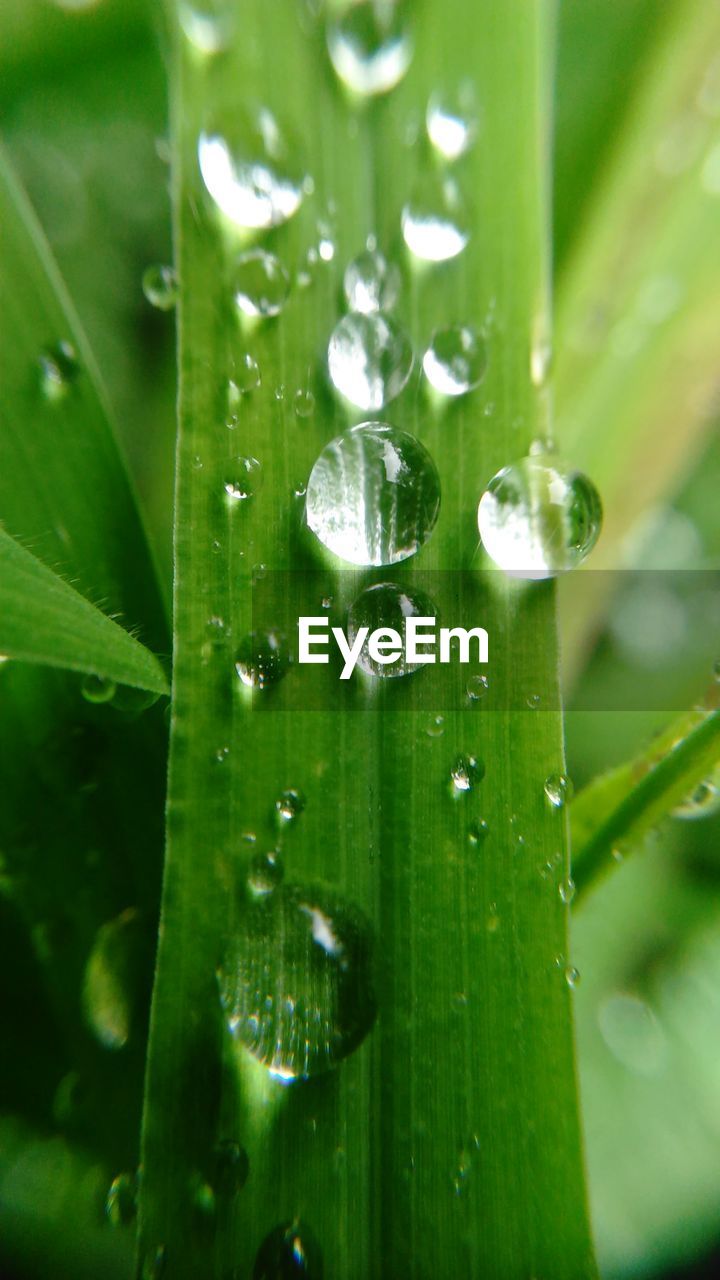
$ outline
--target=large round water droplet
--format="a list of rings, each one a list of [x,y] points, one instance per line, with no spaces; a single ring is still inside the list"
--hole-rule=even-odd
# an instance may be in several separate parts
[[[377,249],[366,249],[349,263],[345,270],[343,282],[346,299],[351,311],[366,313],[391,310],[396,303],[399,295],[401,282],[399,269],[395,264],[389,263]]]
[[[420,260],[431,262],[445,261],[456,257],[467,245],[470,233],[468,212],[457,184],[441,175],[430,173],[418,186],[410,199],[403,208],[401,218],[402,234],[408,249]]]
[[[316,1239],[308,1225],[297,1219],[274,1228],[264,1239],[257,1253],[253,1269],[253,1280],[322,1280],[323,1274],[322,1255]]]
[[[286,269],[276,256],[258,248],[240,255],[235,264],[233,275],[233,291],[236,304],[241,312],[247,316],[267,318],[279,315],[286,303],[290,288],[290,281]]]
[[[478,115],[474,84],[469,80],[464,80],[456,89],[434,92],[428,102],[426,112],[426,128],[431,143],[444,159],[453,161],[468,151],[477,134]]]
[[[373,931],[364,913],[329,890],[317,886],[285,885],[266,895],[248,899],[242,906],[235,935],[219,973],[220,995],[230,1031],[244,1047],[276,1077],[287,1082],[314,1077],[334,1067],[361,1043],[373,1024],[376,1011],[372,966]]]
[[[348,635],[353,645],[360,628],[368,626],[370,634],[380,629],[395,632],[402,650],[401,656],[393,662],[383,662],[370,652],[367,640],[361,651],[358,661],[358,666],[368,674],[381,677],[398,677],[422,669],[423,663],[405,661],[405,638],[408,618],[413,617],[437,618],[437,609],[428,595],[414,588],[408,589],[393,583],[381,583],[369,587],[362,591],[351,606],[348,615]]]
[[[289,662],[289,658],[281,636],[274,631],[257,631],[249,634],[240,642],[235,661],[235,669],[242,684],[250,688],[265,690],[278,682],[286,672]]]
[[[487,366],[486,345],[471,326],[456,324],[435,331],[423,358],[423,370],[429,382],[441,395],[455,397],[463,395],[479,385]]]
[[[602,523],[602,508],[599,496],[593,484],[584,474],[574,470],[560,471],[554,460],[528,457],[501,470],[490,482],[479,504],[478,527],[485,550],[494,562],[509,575],[531,579],[545,579],[576,567],[586,558],[597,541]]]
[[[147,301],[158,310],[169,311],[176,305],[178,294],[178,280],[174,269],[169,266],[153,264],[147,267],[143,274],[142,281],[142,290]]]
[[[235,106],[227,115],[227,127],[210,126],[201,133],[198,144],[199,166],[205,186],[220,211],[237,227],[243,229],[265,229],[283,223],[296,212],[303,198],[305,177],[292,150],[288,146],[272,113],[266,107],[253,111]]]
[[[430,536],[437,519],[440,502],[440,482],[433,460],[422,444],[409,433],[378,421],[360,425],[340,435],[326,446],[314,464],[307,486],[306,519],[309,527],[324,546],[341,559],[355,565],[378,566],[394,564],[415,554]]]
[[[410,339],[394,320],[378,312],[369,314],[351,313],[340,320],[332,333],[328,347],[328,370],[334,387],[351,404],[365,411],[377,411],[399,395],[406,385],[411,374],[414,358]]]
[[[412,56],[412,42],[409,0],[354,0],[339,13],[330,17],[326,30],[327,47],[333,67],[341,81],[353,92],[364,97],[385,93],[392,89],[407,72]]]

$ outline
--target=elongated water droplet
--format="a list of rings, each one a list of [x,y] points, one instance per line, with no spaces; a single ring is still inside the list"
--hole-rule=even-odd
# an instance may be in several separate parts
[[[478,125],[478,111],[474,85],[471,80],[463,80],[456,88],[435,92],[430,96],[426,111],[426,126],[429,139],[438,153],[447,161],[454,161],[469,150],[476,138]]]
[[[471,326],[456,324],[435,331],[423,358],[423,370],[429,382],[441,395],[455,397],[465,394],[478,386],[487,368],[487,355],[485,343]]]
[[[298,1218],[275,1227],[265,1238],[258,1249],[254,1264],[252,1280],[323,1280],[323,1268],[320,1248],[310,1228]]]
[[[371,1028],[376,1012],[372,967],[372,927],[362,912],[333,892],[317,886],[283,885],[263,897],[249,898],[243,907],[235,936],[219,974],[220,994],[230,1031],[244,1047],[276,1077],[287,1082],[316,1076],[334,1067],[361,1043]]]
[[[241,402],[242,398],[258,388],[261,384],[261,376],[258,364],[254,357],[249,353],[245,353],[233,362],[231,376],[228,382],[228,406],[231,411],[235,411]]]
[[[169,311],[176,305],[178,294],[178,280],[174,269],[169,266],[153,264],[147,267],[143,274],[142,281],[142,288],[144,296],[151,305],[162,311]]]
[[[401,218],[402,235],[408,248],[420,261],[439,262],[454,258],[465,248],[469,239],[469,218],[466,206],[457,184],[450,179],[431,172],[418,185],[411,198],[403,208]]]
[[[166,1274],[166,1249],[164,1243],[148,1247],[143,1256],[141,1276],[143,1280],[163,1280]]]
[[[233,276],[233,288],[236,305],[243,314],[255,318],[267,318],[279,315],[286,303],[290,288],[290,281],[286,269],[276,256],[261,249],[256,249],[243,254],[236,261]]]
[[[501,470],[490,482],[479,504],[478,527],[484,547],[491,559],[509,575],[529,579],[545,579],[577,567],[588,555],[596,543],[602,523],[602,508],[599,496],[592,482],[579,471],[561,471],[554,461],[529,456]]]
[[[206,55],[216,54],[227,48],[231,41],[235,29],[236,13],[229,0],[179,0],[178,15],[181,28],[186,38],[199,53]]]
[[[434,463],[424,446],[412,435],[387,424],[370,421],[343,433],[325,447],[313,467],[308,484],[306,502],[306,523],[322,544],[341,559],[356,565],[379,566],[394,564],[415,554],[430,536],[437,519],[440,502],[440,482]]]
[[[265,107],[252,111],[234,104],[231,112],[227,112],[227,127],[212,124],[201,133],[198,144],[199,167],[205,186],[220,212],[239,229],[266,229],[283,223],[295,214],[303,199],[305,178],[296,156],[296,148],[289,146],[273,114]]]
[[[562,809],[572,797],[572,781],[564,774],[552,774],[545,780],[544,791],[548,804],[553,808]]]
[[[712,815],[720,810],[720,766],[691,791],[680,804],[673,809],[672,813],[674,817],[689,820],[703,819]]]
[[[350,403],[364,411],[377,411],[399,395],[407,384],[412,370],[414,358],[411,342],[404,330],[393,320],[379,312],[366,314],[354,312],[343,317],[333,330],[328,347],[328,369],[334,388]]]
[[[293,822],[304,810],[306,804],[305,795],[297,788],[288,788],[276,799],[274,808],[277,822],[280,826],[285,826]]]
[[[253,856],[250,863],[247,880],[248,889],[252,896],[259,898],[271,893],[279,886],[282,881],[284,870],[282,859],[277,851],[271,851],[264,853],[258,853]]]
[[[99,929],[86,966],[83,984],[83,1006],[88,1024],[103,1047],[112,1050],[121,1050],[127,1043],[130,1036],[143,938],[141,932],[138,912],[134,909],[128,909]]]
[[[312,392],[307,389],[301,388],[296,391],[293,402],[295,414],[299,419],[304,420],[312,416],[315,408],[315,398]]]
[[[329,19],[326,30],[327,47],[334,70],[345,86],[353,93],[365,97],[386,93],[399,82],[408,70],[413,53],[410,19],[410,6],[407,0],[354,0]]]
[[[75,349],[70,342],[63,340],[42,351],[38,359],[41,389],[45,398],[51,402],[58,402],[66,397],[79,376],[80,366]]]
[[[576,889],[575,884],[571,877],[568,877],[561,881],[558,887],[558,892],[561,900],[565,905],[569,905],[574,899]]]
[[[223,490],[227,500],[232,504],[245,500],[257,493],[262,485],[263,474],[261,464],[256,458],[248,457],[240,457],[229,462],[225,465],[223,483]]]
[[[579,984],[581,976],[579,971],[574,965],[569,964],[565,966],[564,973],[565,981],[570,988],[574,988]]]
[[[485,776],[485,766],[483,762],[473,755],[464,755],[458,757],[451,770],[451,786],[453,793],[457,795],[471,791],[476,784]]]
[[[105,1215],[108,1221],[112,1226],[117,1227],[128,1225],[134,1220],[137,1210],[137,1202],[138,1182],[137,1175],[133,1173],[121,1173],[115,1177],[109,1187],[105,1202]]]
[[[236,655],[235,666],[238,677],[244,686],[265,690],[277,683],[286,672],[289,664],[289,656],[282,638],[276,631],[257,631],[249,634],[241,641]]]
[[[397,266],[388,262],[377,249],[366,249],[349,263],[345,270],[343,283],[345,295],[349,309],[354,312],[367,313],[391,310],[398,300],[401,282],[400,272]]]
[[[371,634],[380,629],[394,633],[394,643],[401,656],[392,662],[383,662],[379,650],[376,655],[366,642],[361,651],[358,660],[358,666],[369,675],[380,677],[400,677],[421,669],[424,663],[405,660],[405,640],[408,617],[422,617],[434,620],[437,616],[437,609],[428,596],[415,588],[408,589],[393,583],[380,583],[364,589],[355,600],[348,613],[348,636],[353,645],[360,629],[367,625]]]
[[[81,689],[82,696],[87,701],[94,704],[102,704],[111,701],[116,694],[117,686],[114,681],[106,677],[89,674],[83,678]]]

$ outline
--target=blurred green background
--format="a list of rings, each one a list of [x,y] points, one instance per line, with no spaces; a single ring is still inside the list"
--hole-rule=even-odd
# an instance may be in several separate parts
[[[712,1276],[720,1269],[720,1016],[720,803],[698,817],[671,819],[588,900],[574,918],[572,959],[582,974],[576,1000],[578,1046],[593,1217],[602,1272],[608,1280],[630,1277]],[[109,0],[75,11],[51,0],[3,0],[0,10],[0,121],[6,147],[36,209],[102,371],[166,584],[169,591],[175,395],[173,318],[147,304],[140,283],[146,265],[171,261],[166,92],[161,7],[146,0]],[[27,939],[8,899],[0,908],[6,963],[0,970],[0,1276],[43,1274],[41,1237],[60,1231],[67,1275],[96,1255],[103,1274],[127,1275],[131,1244],[116,1231],[112,1250],[105,1247],[104,1201],[110,1176],[94,1136],[67,1125],[67,1084],[61,1040],[41,996]],[[672,592],[664,579],[662,590],[636,595],[621,587],[613,606],[613,626],[596,630],[569,691],[567,726],[569,770],[576,789],[600,771],[627,758],[710,678],[696,632],[720,634],[716,602],[701,591]],[[685,0],[566,0],[561,4],[557,67],[554,205],[555,276],[559,295],[592,204],[645,76],[669,10],[681,11]],[[720,566],[720,442],[711,424],[699,459],[689,451],[689,470],[678,469],[664,502],[654,506],[619,548],[624,566],[686,571]],[[652,680],[668,710],[620,712],[617,702],[642,679]],[[87,1221],[73,1213],[80,1182],[93,1209]]]

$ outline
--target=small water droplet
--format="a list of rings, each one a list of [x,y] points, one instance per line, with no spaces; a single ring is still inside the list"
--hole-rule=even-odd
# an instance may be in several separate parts
[[[466,686],[467,698],[474,702],[479,701],[484,698],[488,691],[489,687],[489,681],[487,676],[483,675],[473,675],[468,680]]]
[[[484,375],[487,365],[487,353],[485,343],[471,326],[455,324],[435,331],[423,358],[423,370],[429,382],[440,395],[454,397],[464,395],[478,386]]]
[[[43,350],[38,359],[41,389],[45,399],[51,402],[58,402],[66,397],[79,376],[80,366],[76,351],[70,342],[63,340]]]
[[[322,1280],[323,1273],[322,1256],[316,1238],[307,1224],[298,1219],[275,1227],[265,1238],[258,1249],[253,1268],[252,1280]]]
[[[489,828],[486,820],[482,819],[470,824],[467,829],[467,834],[468,842],[472,847],[476,847],[484,843],[489,833]]]
[[[461,253],[468,243],[470,233],[468,212],[458,186],[454,181],[436,173],[429,173],[417,186],[410,199],[403,207],[401,218],[402,234],[408,249],[421,261],[440,262],[449,260]]]
[[[224,744],[216,749],[213,754],[213,758],[216,763],[221,764],[225,763],[230,754],[230,745]]]
[[[226,464],[223,482],[223,490],[228,501],[232,504],[245,500],[257,493],[262,485],[263,474],[261,464],[255,457],[239,457]]]
[[[283,223],[295,214],[304,196],[304,174],[297,158],[297,149],[286,141],[274,115],[265,106],[253,111],[234,104],[228,115],[228,128],[211,125],[200,134],[198,145],[199,166],[205,186],[221,213],[240,229],[266,229]]]
[[[94,704],[102,704],[111,701],[115,695],[117,688],[116,683],[111,679],[88,673],[83,679],[81,689],[82,696],[87,701]]]
[[[304,420],[312,416],[315,408],[315,398],[312,392],[308,389],[301,388],[296,391],[294,399],[294,410],[297,417]]]
[[[536,710],[540,706],[541,700],[541,696],[538,694],[530,694],[526,700],[526,704],[530,710]]]
[[[400,394],[408,382],[414,361],[411,342],[404,330],[392,319],[379,312],[364,313],[354,312],[340,319],[330,338],[328,346],[328,370],[335,389],[351,404],[363,410],[377,411]]]
[[[295,820],[304,810],[306,803],[304,794],[296,788],[288,788],[276,799],[274,807],[277,823],[281,826],[285,826]]]
[[[364,913],[335,893],[320,887],[283,884],[261,897],[248,897],[219,977],[221,1000],[231,1033],[275,1077],[285,1082],[310,1078],[330,1070],[359,1045],[371,1029],[376,1013],[372,968],[373,932]]]
[[[245,1186],[250,1172],[250,1166],[248,1154],[239,1142],[231,1139],[223,1139],[217,1145],[215,1152],[215,1179],[218,1195],[226,1199],[234,1195]]]
[[[160,1280],[165,1275],[166,1249],[164,1244],[159,1244],[148,1248],[145,1252],[143,1258],[141,1275],[143,1280]]]
[[[228,0],[180,0],[178,8],[178,17],[183,34],[198,52],[204,55],[212,55],[220,52],[227,48],[232,38],[235,27],[236,14]]]
[[[153,264],[146,268],[142,277],[142,290],[147,301],[154,307],[162,311],[169,311],[176,305],[178,297],[178,280],[174,268],[165,265]]]
[[[435,739],[441,737],[444,732],[444,716],[437,714],[432,716],[426,726],[425,731],[428,737]]]
[[[242,685],[263,690],[275,685],[285,674],[289,663],[289,657],[281,636],[275,631],[257,631],[249,634],[241,641],[235,659],[235,668]]]
[[[254,249],[240,255],[235,264],[233,275],[233,289],[236,305],[244,315],[254,318],[269,318],[279,316],[289,296],[290,282],[287,271],[278,258],[262,249]]]
[[[600,533],[602,514],[600,498],[592,482],[579,471],[560,471],[555,463],[534,457],[526,457],[500,471],[489,483],[478,507],[478,527],[485,550],[493,561],[510,576],[531,579],[545,579],[577,567],[592,550]]]
[[[399,297],[401,281],[400,272],[397,266],[388,262],[378,250],[368,248],[352,260],[346,268],[343,280],[344,292],[350,311],[357,313],[387,312],[393,308]]]
[[[571,877],[568,877],[559,883],[558,890],[561,900],[565,905],[569,905],[573,900],[576,891],[575,884]]]
[[[477,782],[481,781],[485,774],[485,765],[473,755],[464,754],[458,757],[451,770],[451,787],[454,795],[459,795],[471,791]]]
[[[720,810],[720,767],[717,767],[708,777],[698,784],[672,812],[673,817],[688,820],[702,819],[711,816]]]
[[[406,73],[410,64],[413,52],[410,19],[410,5],[408,0],[355,0],[329,18],[326,29],[327,47],[332,65],[341,82],[353,93],[365,97],[386,93],[396,86]]]
[[[473,80],[462,80],[456,88],[433,93],[429,99],[426,111],[426,128],[430,142],[441,156],[448,161],[454,161],[469,150],[476,138],[478,126],[478,110]]]
[[[341,559],[353,564],[382,566],[396,563],[414,555],[429,538],[436,522],[440,503],[440,482],[434,463],[423,445],[408,433],[378,421],[361,424],[339,436],[325,447],[314,464],[307,487],[306,518],[308,526],[323,545]]]
[[[261,384],[261,376],[258,364],[254,357],[248,353],[244,353],[233,363],[231,376],[228,382],[228,405],[231,410],[236,409],[244,396],[257,389]]]
[[[130,1224],[136,1216],[138,1183],[137,1175],[133,1173],[121,1173],[114,1178],[109,1187],[105,1202],[105,1215],[109,1223],[116,1228]]]
[[[357,664],[365,673],[375,677],[400,677],[422,669],[424,662],[406,660],[406,634],[408,618],[437,619],[437,609],[428,595],[414,588],[410,590],[393,583],[381,583],[365,588],[354,601],[348,612],[348,638],[353,645],[361,627],[368,627],[370,634],[358,657]],[[377,631],[387,632],[386,640],[390,642],[383,651],[369,643],[370,637]],[[389,660],[390,648],[401,655],[393,661]]]
[[[579,970],[574,966],[569,964],[565,966],[564,973],[565,980],[569,988],[574,988],[579,984],[581,976]]]
[[[82,997],[85,1015],[89,1026],[102,1046],[109,1050],[117,1051],[124,1048],[130,1037],[142,937],[138,912],[131,907],[99,928],[85,968]]]
[[[248,871],[247,882],[249,892],[255,897],[262,897],[273,892],[280,884],[284,874],[284,868],[281,856],[277,851],[257,852],[251,860]]]
[[[552,808],[562,809],[571,798],[573,790],[571,780],[564,774],[552,774],[545,780],[544,790],[547,801]]]

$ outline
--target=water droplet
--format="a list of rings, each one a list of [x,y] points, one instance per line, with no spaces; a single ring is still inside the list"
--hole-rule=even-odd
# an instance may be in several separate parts
[[[579,970],[574,966],[569,964],[565,966],[564,973],[565,980],[569,988],[574,988],[579,984],[581,976]]]
[[[273,631],[257,631],[249,634],[241,641],[235,660],[235,668],[239,678],[244,686],[264,690],[275,684],[285,675],[289,660],[287,652],[281,636]]]
[[[63,340],[42,351],[38,359],[41,389],[44,396],[48,401],[57,402],[64,399],[79,376],[80,366],[75,349],[70,342]]]
[[[435,739],[441,737],[444,732],[444,717],[438,714],[431,717],[426,727],[425,731],[428,737]]]
[[[478,701],[485,697],[489,688],[489,681],[487,676],[483,675],[474,675],[469,678],[466,685],[466,689],[467,697],[472,701]]]
[[[483,819],[470,824],[467,829],[467,836],[469,844],[474,848],[484,843],[489,833],[488,823]]]
[[[290,282],[287,271],[278,258],[262,249],[255,249],[240,255],[235,264],[233,275],[233,289],[236,305],[244,315],[255,318],[269,318],[279,316],[289,296]]]
[[[677,818],[688,820],[702,819],[710,816],[720,810],[720,766],[690,792],[681,803],[672,810],[672,815]]]
[[[399,297],[401,281],[400,272],[397,266],[388,262],[378,250],[368,248],[352,260],[346,268],[343,281],[345,295],[350,311],[357,313],[387,312],[393,308]]]
[[[314,464],[308,483],[306,506],[306,523],[322,544],[341,559],[353,564],[383,566],[396,563],[414,555],[429,538],[437,519],[440,502],[440,482],[434,463],[423,445],[409,433],[379,422],[368,422],[343,433],[325,447]]]
[[[561,900],[565,905],[569,905],[573,901],[576,890],[574,881],[569,876],[559,883],[558,890]]]
[[[316,1076],[334,1067],[361,1043],[371,1028],[376,1012],[372,973],[372,927],[362,912],[333,892],[316,886],[281,885],[274,892],[246,900],[230,950],[219,975],[221,999],[230,1029],[239,1042],[277,1078],[287,1082]]]
[[[275,807],[276,820],[280,826],[284,826],[294,821],[304,810],[306,803],[304,794],[296,788],[289,788],[282,792],[275,802]]]
[[[485,343],[471,326],[455,324],[434,332],[430,344],[423,357],[423,370],[429,382],[441,395],[455,397],[465,394],[478,386],[487,368],[487,353]]]
[[[454,258],[465,248],[469,239],[469,220],[466,207],[457,184],[446,177],[431,173],[418,185],[411,198],[403,208],[401,218],[402,234],[408,248],[420,261],[439,262]]]
[[[254,1264],[252,1280],[322,1280],[323,1268],[320,1248],[310,1228],[299,1219],[275,1227],[265,1238],[258,1249]]]
[[[433,93],[429,99],[426,111],[426,128],[430,142],[445,160],[452,161],[457,159],[468,151],[477,136],[478,114],[474,83],[470,80],[463,80],[455,89]]]
[[[541,698],[539,694],[530,694],[526,700],[526,704],[530,710],[536,710],[540,706]]]
[[[81,687],[81,692],[86,701],[95,704],[102,704],[111,701],[115,695],[117,687],[116,683],[111,679],[88,673],[83,679]]]
[[[437,619],[437,609],[428,595],[414,588],[410,590],[393,583],[381,583],[365,588],[352,604],[348,613],[348,637],[353,645],[361,627],[368,626],[370,635],[379,630],[390,632],[386,639],[392,642],[394,651],[400,651],[400,656],[391,662],[387,658],[389,650],[385,653],[386,660],[382,661],[383,651],[372,649],[367,640],[358,657],[358,666],[369,675],[379,677],[399,677],[422,669],[424,663],[417,661],[407,661],[405,655],[405,640],[408,617]]]
[[[234,32],[236,15],[231,4],[226,0],[179,0],[178,15],[181,28],[186,38],[201,54],[210,55],[218,53],[228,47]]]
[[[249,1158],[245,1150],[240,1143],[231,1139],[224,1139],[217,1144],[215,1152],[215,1181],[219,1195],[225,1198],[229,1198],[244,1187],[249,1175],[250,1169]]]
[[[138,1183],[137,1175],[133,1173],[121,1173],[114,1178],[109,1187],[105,1202],[105,1215],[109,1223],[115,1227],[125,1226],[132,1222],[136,1215]]]
[[[315,407],[315,398],[312,392],[308,389],[301,388],[296,391],[294,399],[294,408],[296,416],[300,419],[307,419],[313,414]]]
[[[410,5],[408,0],[354,0],[339,13],[331,16],[326,27],[327,46],[331,62],[338,77],[350,91],[363,97],[386,93],[396,86],[408,70],[413,52],[410,19]]]
[[[529,579],[544,579],[577,567],[587,556],[594,546],[600,533],[602,513],[600,498],[592,482],[579,471],[560,471],[554,463],[534,457],[526,457],[500,471],[490,482],[479,504],[478,527],[485,549],[492,560],[509,575]]]
[[[261,487],[263,475],[261,464],[257,459],[250,457],[239,457],[227,463],[225,469],[225,477],[223,481],[223,490],[228,500],[231,504],[247,499],[257,493]]]
[[[190,1180],[190,1188],[193,1206],[200,1218],[206,1221],[213,1219],[216,1211],[216,1197],[214,1188],[211,1183],[196,1174]]]
[[[552,774],[545,780],[544,787],[545,796],[550,806],[558,809],[563,808],[571,798],[573,790],[571,780],[564,774]]]
[[[99,928],[85,968],[82,997],[84,1011],[88,1024],[102,1046],[107,1049],[116,1051],[125,1047],[130,1036],[142,936],[138,912],[130,908]]]
[[[254,357],[248,353],[244,353],[238,360],[233,363],[232,373],[228,383],[228,405],[231,410],[237,409],[242,397],[257,389],[261,384],[261,376],[258,364]]]
[[[250,864],[247,879],[248,890],[255,897],[262,897],[273,892],[281,883],[284,873],[282,858],[276,850],[263,853],[259,852],[252,857]]]
[[[142,281],[142,290],[147,301],[156,308],[162,311],[169,311],[176,305],[178,296],[178,282],[175,270],[169,266],[153,264],[147,267],[143,274]]]
[[[413,350],[409,337],[395,321],[379,312],[367,313],[351,313],[341,319],[333,331],[328,344],[328,370],[335,389],[353,405],[363,410],[377,411],[400,394],[408,382],[414,362]]]
[[[166,1249],[163,1243],[148,1248],[143,1255],[142,1270],[141,1274],[142,1280],[160,1280],[165,1275]]]
[[[296,213],[305,193],[304,174],[296,158],[296,148],[288,145],[273,114],[266,107],[251,111],[234,104],[228,120],[232,122],[229,129],[210,127],[200,134],[198,145],[199,166],[205,186],[221,213],[240,229],[264,229],[282,224]]]
[[[456,760],[451,771],[451,785],[453,794],[458,795],[471,791],[477,782],[481,781],[485,774],[485,765],[473,755],[461,755]]]

